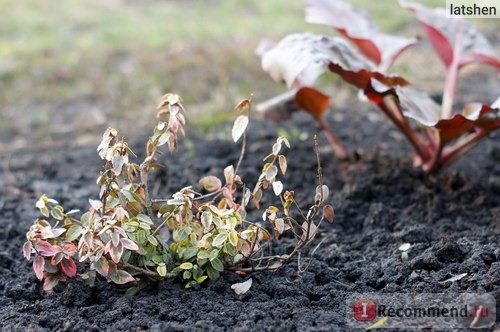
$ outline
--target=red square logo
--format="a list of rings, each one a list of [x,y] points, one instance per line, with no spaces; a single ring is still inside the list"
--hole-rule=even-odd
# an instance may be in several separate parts
[[[371,321],[375,319],[376,317],[376,304],[373,300],[367,299],[360,299],[362,300],[357,300],[353,305],[353,314],[354,318],[358,321]]]

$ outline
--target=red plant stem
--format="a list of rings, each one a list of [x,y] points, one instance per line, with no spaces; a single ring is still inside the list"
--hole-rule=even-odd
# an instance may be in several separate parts
[[[435,135],[435,139],[428,139],[433,142],[433,146],[432,151],[433,152],[432,157],[428,162],[423,165],[422,164],[422,168],[426,174],[432,173],[438,169],[439,169],[444,146],[438,131],[436,130],[434,131]]]
[[[420,158],[422,163],[426,162],[431,158],[425,144],[415,130],[412,129],[404,117],[399,107],[394,100],[392,96],[386,96],[380,103],[376,103],[379,107],[390,119],[407,138],[411,144],[415,152]]]
[[[456,86],[459,68],[460,50],[462,42],[462,23],[458,23],[460,24],[457,29],[455,39],[455,45],[454,45],[452,62],[450,64],[446,69],[447,71],[445,80],[445,84],[443,92],[443,97],[441,113],[441,118],[446,119],[450,118],[452,114],[453,101],[455,93]]]
[[[438,163],[434,167],[431,171],[438,170],[436,169],[444,168],[448,166],[469,151],[474,147],[485,137],[492,131],[490,130],[478,129],[475,133],[471,134],[465,139],[457,143],[452,147],[445,149]]]
[[[352,154],[345,146],[340,139],[334,133],[322,117],[315,117],[316,121],[320,127],[324,132],[337,157],[342,160],[352,160],[354,159]]]

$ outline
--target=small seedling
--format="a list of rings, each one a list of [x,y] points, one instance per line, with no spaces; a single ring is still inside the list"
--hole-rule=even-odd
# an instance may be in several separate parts
[[[500,68],[500,62],[492,47],[480,32],[463,19],[450,19],[446,17],[444,9],[429,9],[421,5],[400,1],[401,6],[412,11],[425,30],[433,48],[445,66],[446,72],[441,106],[425,93],[411,87],[409,82],[401,76],[388,74],[387,70],[401,53],[416,42],[417,38],[404,38],[381,33],[367,14],[342,0],[307,0],[306,22],[329,25],[342,36],[325,36],[306,33],[289,35],[273,46],[262,52],[262,67],[274,80],[286,82],[292,93],[296,105],[310,113],[327,135],[335,153],[342,160],[352,155],[321,119],[329,103],[329,97],[312,87],[319,76],[328,70],[338,75],[346,82],[356,87],[389,118],[410,142],[414,152],[414,164],[421,167],[425,173],[435,172],[449,165],[475,146],[493,131],[500,128],[500,97],[491,103],[473,102],[466,104],[462,110],[454,109],[454,99],[459,70],[470,64],[478,63]],[[409,119],[415,119],[420,125],[417,130],[410,124]]]
[[[168,198],[152,198],[149,189],[149,177],[152,171],[160,166],[157,161],[161,146],[166,145],[171,152],[177,149],[179,133],[184,134],[186,111],[179,96],[167,93],[160,101],[157,114],[159,121],[146,145],[146,157],[139,165],[130,161],[136,156],[115,128],[107,128],[97,150],[105,164],[96,182],[100,187],[99,199],[90,201],[90,208],[77,219],[75,211],[67,211],[55,200],[43,195],[35,204],[44,218],[35,220],[28,233],[23,249],[25,258],[33,261],[33,268],[37,277],[44,282],[43,289],[50,292],[57,284],[77,275],[77,261],[83,269],[79,275],[92,285],[99,276],[117,284],[136,283],[130,294],[137,292],[148,279],[180,279],[188,287],[219,278],[224,269],[238,271],[239,275],[257,271],[279,269],[303,251],[312,242],[324,220],[333,221],[333,208],[326,203],[329,189],[323,184],[316,139],[314,153],[318,161],[318,186],[308,211],[303,211],[291,190],[286,190],[281,178],[287,171],[287,161],[282,149],[291,147],[287,139],[279,137],[265,160],[261,173],[252,191],[237,174],[244,157],[250,100],[244,100],[235,108],[238,114],[231,133],[235,142],[242,140],[240,157],[236,166],[230,165],[224,169],[222,179],[213,175],[205,176],[196,184],[181,189]],[[277,203],[264,207],[264,223],[247,220],[247,210],[252,204],[259,209],[263,195],[271,189]],[[274,244],[286,232],[296,240],[291,252],[273,253]],[[242,294],[245,290],[245,286],[238,288]]]
[[[411,246],[411,244],[409,243],[404,243],[398,247],[398,249],[401,253],[401,260],[404,261],[408,260],[408,251],[410,250]]]

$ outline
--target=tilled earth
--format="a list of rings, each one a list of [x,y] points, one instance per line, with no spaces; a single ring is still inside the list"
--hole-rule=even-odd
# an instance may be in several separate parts
[[[353,293],[492,293],[500,304],[500,250],[498,246],[500,227],[500,148],[498,134],[487,139],[458,163],[436,176],[425,179],[421,171],[412,167],[408,145],[395,130],[376,113],[370,113],[372,122],[364,122],[364,115],[354,114],[355,132],[340,116],[332,127],[352,146],[358,146],[359,160],[350,164],[338,163],[323,141],[321,156],[325,183],[330,187],[336,218],[332,225],[325,225],[314,246],[319,244],[312,254],[304,253],[301,259],[311,262],[307,272],[299,274],[295,262],[273,273],[252,273],[243,279],[231,272],[225,272],[218,281],[208,283],[196,289],[186,290],[177,282],[157,282],[130,299],[123,296],[127,288],[99,281],[91,288],[77,278],[58,286],[52,294],[44,293],[28,262],[22,258],[21,247],[30,224],[37,216],[34,204],[39,195],[46,193],[58,200],[68,209],[87,209],[89,198],[96,198],[99,190],[94,181],[102,165],[93,146],[22,151],[1,156],[0,197],[0,324],[5,331],[98,330],[170,330],[305,331],[333,331],[346,329],[346,299]],[[188,134],[189,144],[182,145],[179,153],[162,156],[167,166],[152,178],[155,195],[167,195],[207,174],[221,175],[225,166],[237,162],[239,146],[222,139],[196,137]],[[289,169],[285,181],[285,188],[293,188],[302,202],[309,204],[316,184],[316,163],[311,140],[292,139],[292,147],[288,154]],[[250,184],[256,180],[264,156],[268,153],[275,139],[276,125],[254,120],[250,127],[248,152],[241,172]],[[289,133],[296,127],[311,134],[316,128],[308,118],[300,115],[294,122],[283,125]],[[250,278],[254,279],[251,289],[243,295],[235,295],[230,285]],[[398,247],[403,243],[411,243],[407,261],[402,259]],[[141,140],[128,137],[137,152],[141,149]],[[291,242],[285,238],[278,250],[290,249]],[[464,277],[455,281],[446,280],[465,273]],[[251,215],[259,221],[261,211]]]

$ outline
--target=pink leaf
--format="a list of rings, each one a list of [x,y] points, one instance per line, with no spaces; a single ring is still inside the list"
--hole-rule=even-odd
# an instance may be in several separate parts
[[[387,70],[390,66],[401,53],[410,46],[416,43],[417,38],[406,38],[380,33],[377,27],[368,14],[368,13],[353,6],[348,2],[341,0],[306,0],[306,21],[310,23],[321,24],[327,25],[332,27],[355,44],[362,53],[376,63],[381,71]]]
[[[419,4],[400,1],[401,6],[412,11],[417,19],[423,26],[433,47],[440,57],[446,67],[450,66],[455,57],[459,67],[460,68],[468,64],[477,62],[491,65],[500,69],[500,60],[496,55],[494,49],[484,36],[475,28],[466,21],[460,18],[447,18],[445,9],[441,8],[430,9]]]
[[[33,269],[38,279],[41,280],[43,279],[43,274],[45,262],[45,260],[42,256],[36,255],[35,256],[33,263]]]
[[[77,248],[73,243],[66,243],[63,247],[63,251],[65,255],[70,256],[71,256],[76,253],[78,249]]]
[[[76,265],[72,259],[70,258],[64,258],[61,262],[60,266],[65,275],[69,277],[75,277],[76,275],[77,270]]]
[[[49,242],[41,240],[35,242],[34,246],[35,250],[39,253],[39,255],[47,257],[53,256],[54,254],[58,252],[57,248],[49,243]]]
[[[52,265],[56,265],[60,263],[64,257],[64,254],[61,252],[57,252],[51,259],[51,263]]]
[[[31,241],[26,241],[23,245],[23,256],[29,261],[31,259],[31,255],[33,250],[33,247]]]

